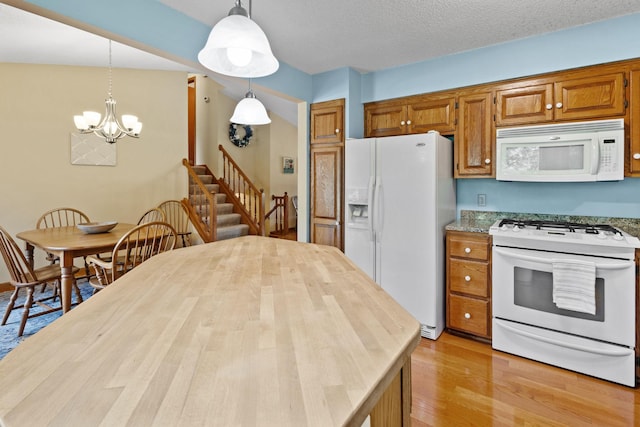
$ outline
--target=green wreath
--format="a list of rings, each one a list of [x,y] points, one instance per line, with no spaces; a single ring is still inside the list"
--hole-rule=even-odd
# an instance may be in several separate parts
[[[245,147],[249,144],[251,139],[253,135],[253,131],[250,125],[241,125],[235,123],[230,123],[229,128],[229,140],[236,146],[241,148]],[[241,139],[238,135],[237,129],[239,125],[244,129],[244,135]]]

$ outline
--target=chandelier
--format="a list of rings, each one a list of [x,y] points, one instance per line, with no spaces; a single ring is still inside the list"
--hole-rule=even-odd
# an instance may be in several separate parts
[[[117,140],[126,136],[138,138],[142,127],[142,123],[138,121],[137,116],[131,115],[122,115],[122,125],[116,117],[116,102],[112,96],[112,61],[111,40],[109,40],[109,76],[108,97],[105,101],[106,107],[105,115],[101,122],[101,113],[90,111],[84,111],[82,115],[74,115],[74,121],[75,125],[79,132],[83,134],[93,133],[96,135],[105,139],[107,143],[115,143]]]

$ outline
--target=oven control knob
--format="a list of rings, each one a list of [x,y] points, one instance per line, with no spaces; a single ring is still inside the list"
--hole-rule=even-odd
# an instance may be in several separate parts
[[[468,275],[467,274],[464,278],[466,282],[470,282],[471,281],[471,277]]]
[[[617,233],[613,235],[613,239],[619,241],[624,240],[624,237],[620,234]]]
[[[607,235],[603,232],[599,232],[596,236],[600,239],[602,239],[603,240],[607,238]]]
[[[466,319],[470,319],[471,318],[471,314],[469,313],[465,313],[464,316]]]
[[[467,254],[471,253],[471,248],[467,247],[464,249],[465,254],[466,253]]]
[[[520,226],[516,225],[514,225],[513,230],[513,232],[520,232],[521,230]]]

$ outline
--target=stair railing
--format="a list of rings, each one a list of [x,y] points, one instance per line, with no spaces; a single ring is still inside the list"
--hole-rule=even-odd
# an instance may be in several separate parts
[[[222,145],[218,145],[223,157],[223,176],[217,181],[221,187],[225,187],[225,191],[233,200],[235,205],[240,207],[240,213],[250,228],[250,234],[265,236],[265,230],[264,224],[265,218],[265,213],[264,190],[257,188],[236,163]]]
[[[197,174],[187,160],[183,159],[183,165],[187,168],[189,176],[189,198],[185,198],[181,202],[188,213],[192,223],[205,243],[216,241],[217,235],[217,221],[216,198],[215,194],[208,190]]]
[[[288,211],[289,199],[288,194],[286,191],[283,196],[272,195],[271,199],[274,201],[274,206],[269,210],[265,216],[265,220],[270,219],[271,215],[275,213],[275,230],[269,233],[272,234],[286,235],[289,230],[289,222]]]

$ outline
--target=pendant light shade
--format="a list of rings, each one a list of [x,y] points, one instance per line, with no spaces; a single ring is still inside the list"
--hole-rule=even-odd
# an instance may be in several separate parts
[[[265,107],[255,96],[253,92],[250,89],[245,96],[236,106],[233,114],[229,122],[245,125],[262,125],[271,123],[271,121],[267,114]]]
[[[228,16],[217,23],[213,28],[204,47],[198,54],[198,59],[201,64],[215,72],[228,76],[249,78],[266,76],[274,73],[279,67],[279,63],[272,53],[267,37],[260,27],[248,16],[240,1],[236,0],[236,6],[231,9]]]

